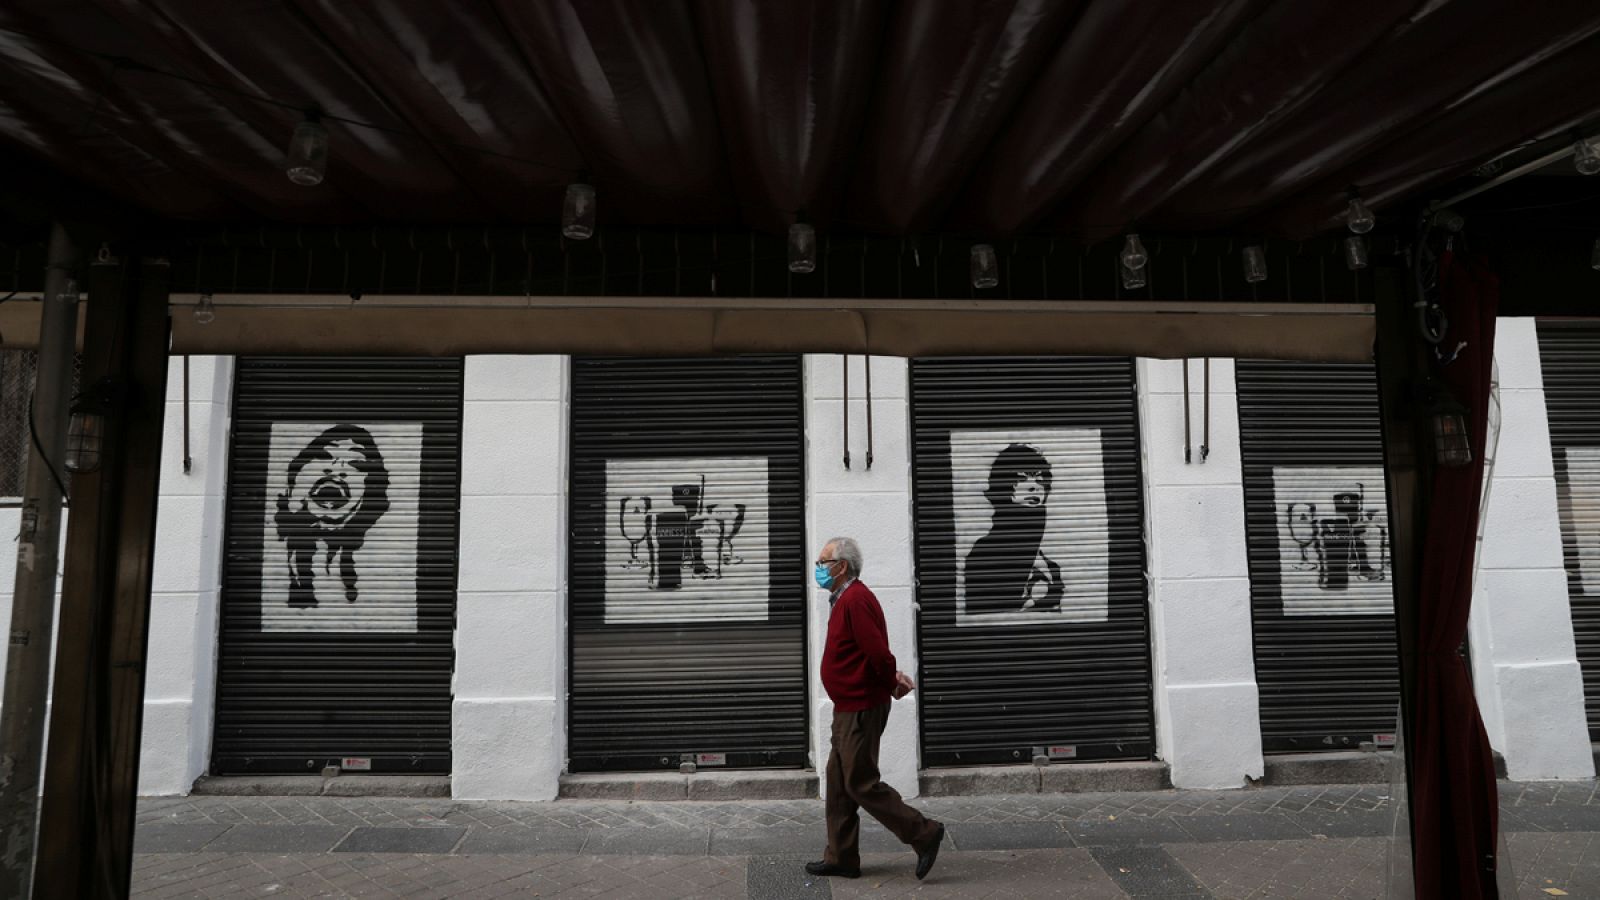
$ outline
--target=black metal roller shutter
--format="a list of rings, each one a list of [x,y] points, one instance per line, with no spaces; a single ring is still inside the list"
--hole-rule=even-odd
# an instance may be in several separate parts
[[[1587,721],[1592,741],[1600,742],[1600,323],[1539,321],[1538,334],[1557,488],[1564,556],[1576,647],[1584,686]]]
[[[573,771],[678,768],[687,758],[700,766],[797,767],[807,763],[805,609],[808,570],[804,534],[803,402],[800,357],[787,355],[710,359],[575,359],[573,363],[571,483],[569,768]]]
[[[1154,753],[1150,651],[1144,563],[1142,490],[1133,360],[1124,358],[913,360],[911,378],[923,764],[934,766],[1028,762],[1040,749],[1055,759],[1147,759]]]
[[[1395,730],[1399,693],[1382,440],[1375,369],[1369,364],[1334,364],[1239,360],[1236,364],[1256,672],[1260,701],[1263,747],[1269,753],[1355,747],[1364,742],[1388,743]]]
[[[239,358],[234,389],[213,772],[305,773],[348,762],[347,770],[383,773],[449,772],[462,400],[461,359],[316,358]]]

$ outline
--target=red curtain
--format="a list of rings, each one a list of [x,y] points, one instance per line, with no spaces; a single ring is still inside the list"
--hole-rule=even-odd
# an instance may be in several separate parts
[[[1493,759],[1464,659],[1459,653],[1468,623],[1481,492],[1496,317],[1499,295],[1498,279],[1483,266],[1444,252],[1439,263],[1440,301],[1450,324],[1442,349],[1447,355],[1458,343],[1466,343],[1454,361],[1438,368],[1438,377],[1467,408],[1473,458],[1469,466],[1435,468],[1421,573],[1417,678],[1411,705],[1411,785],[1416,896],[1465,900],[1497,897],[1494,873],[1498,809]]]

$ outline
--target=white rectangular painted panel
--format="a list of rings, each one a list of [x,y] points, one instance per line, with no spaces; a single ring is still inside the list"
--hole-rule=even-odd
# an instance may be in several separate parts
[[[1571,543],[1575,552],[1568,557],[1568,566],[1573,567],[1586,596],[1600,595],[1600,447],[1568,447],[1557,451],[1565,456],[1566,478],[1557,480],[1558,508],[1564,538]]]
[[[1284,615],[1379,615],[1393,612],[1384,472],[1379,466],[1274,466],[1272,476]]]
[[[1027,430],[953,430],[950,434],[953,515],[957,565],[957,626],[1023,625],[1065,621],[1100,622],[1107,619],[1109,584],[1109,533],[1100,429],[1031,429]]]
[[[266,632],[417,632],[417,564],[422,454],[422,422],[354,425],[328,422],[275,422],[271,427],[262,559],[261,626]]]
[[[767,621],[771,584],[769,549],[770,500],[767,457],[616,459],[607,461],[605,532],[605,624],[632,624]]]

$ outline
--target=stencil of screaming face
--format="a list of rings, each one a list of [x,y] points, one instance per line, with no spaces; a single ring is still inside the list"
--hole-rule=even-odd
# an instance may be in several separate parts
[[[985,496],[994,508],[990,531],[975,542],[965,561],[965,608],[966,614],[1058,609],[1064,591],[1059,565],[1043,554],[1041,549],[1047,522],[1047,506],[1053,478],[1050,462],[1036,448],[1015,442],[997,454],[990,468]]]
[[[390,478],[377,444],[369,432],[355,425],[338,425],[326,430],[299,452],[288,467],[286,490],[277,496],[277,512],[274,518],[279,539],[286,544],[290,581],[288,606],[313,607],[318,604],[315,588],[317,574],[332,576],[336,557],[346,601],[354,603],[358,596],[355,552],[363,546],[367,533],[389,508],[388,491]]]

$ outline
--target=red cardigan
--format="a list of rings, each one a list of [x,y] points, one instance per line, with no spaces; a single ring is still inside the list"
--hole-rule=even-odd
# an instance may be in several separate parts
[[[821,663],[821,680],[837,711],[846,712],[864,711],[890,702],[897,672],[896,662],[888,644],[885,619],[875,595],[857,579],[848,586],[835,602],[831,611]]]

